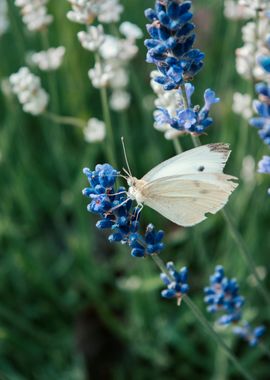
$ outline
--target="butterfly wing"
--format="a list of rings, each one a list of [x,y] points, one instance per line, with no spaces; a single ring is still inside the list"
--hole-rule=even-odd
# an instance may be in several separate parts
[[[224,167],[230,154],[229,145],[221,143],[211,144],[205,145],[189,150],[159,164],[146,174],[142,179],[147,182],[150,182],[160,178],[179,175],[201,173],[222,173]]]
[[[144,203],[167,218],[171,221],[179,225],[186,227],[192,226],[206,219],[206,214],[210,213],[214,214],[222,208],[227,202],[230,195],[238,185],[232,180],[237,178],[221,173],[214,173],[210,174],[201,173],[179,176],[173,176],[155,180],[145,185],[142,190],[145,199]]]

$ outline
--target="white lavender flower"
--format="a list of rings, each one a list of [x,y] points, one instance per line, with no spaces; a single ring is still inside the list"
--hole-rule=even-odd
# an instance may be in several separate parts
[[[84,130],[84,136],[86,141],[90,143],[95,142],[102,141],[105,139],[106,135],[106,130],[105,123],[95,118],[91,118],[88,122],[87,126]]]
[[[22,20],[26,25],[29,31],[37,31],[42,29],[50,24],[53,20],[53,16],[48,14],[47,6],[48,0],[15,0],[15,5],[21,8]]]
[[[121,13],[123,12],[123,7],[120,3],[119,5],[119,0],[101,0],[98,8],[98,12],[97,17],[98,15],[98,21],[102,23],[114,23],[119,22]]]
[[[232,108],[235,113],[240,115],[244,118],[248,120],[252,117],[253,113],[252,106],[252,99],[250,95],[248,94],[242,94],[238,92],[236,92],[233,97],[233,106]]]
[[[61,46],[56,48],[51,48],[46,51],[36,52],[38,53],[33,53],[30,58],[31,62],[39,68],[40,70],[45,71],[50,71],[57,70],[61,65],[62,64],[65,53],[65,47]]]
[[[95,17],[95,11],[97,6],[99,2],[99,0],[68,0],[72,7],[72,10],[67,13],[67,16],[70,21],[82,24],[88,25],[92,23],[94,21]]]
[[[228,19],[235,20],[247,19],[251,18],[255,16],[255,12],[250,8],[243,5],[239,4],[239,0],[225,0],[224,5],[224,14]]]
[[[104,31],[102,25],[98,25],[97,27],[93,26],[88,27],[88,28],[87,32],[83,31],[78,32],[78,37],[80,42],[84,49],[94,52],[99,50],[105,39]]]
[[[129,106],[130,105],[131,97],[129,93],[127,91],[119,89],[115,89],[117,90],[113,90],[113,91],[110,98],[110,105],[111,109],[117,112],[126,110]]]
[[[8,12],[8,8],[6,0],[1,0],[0,5],[0,37],[6,32],[9,26]]]
[[[113,69],[111,65],[107,63],[104,63],[96,62],[94,68],[90,69],[88,73],[89,77],[92,82],[93,86],[96,88],[103,88],[108,86],[110,81],[113,77],[114,73]]]
[[[120,14],[122,13],[123,9],[122,5],[119,4],[119,0],[68,0],[72,7],[72,10],[68,12],[67,16],[69,20],[78,23],[88,25],[92,24],[96,17],[100,23],[107,23],[118,22],[120,18]]]
[[[119,28],[119,29],[121,33],[126,39],[134,41],[143,37],[143,33],[141,29],[136,25],[130,22],[126,21],[122,23],[121,24]]]
[[[239,5],[241,5],[246,7],[252,10],[257,11],[261,11],[265,9],[269,4],[269,0],[239,0]]]
[[[18,72],[10,76],[10,85],[11,83],[13,93],[17,96],[19,101],[22,105],[25,112],[30,113],[34,115],[38,115],[44,112],[47,106],[49,98],[47,93],[41,86],[40,78],[31,73],[27,67],[22,67]]]
[[[246,24],[242,29],[242,33],[244,45],[236,50],[236,68],[238,73],[246,79],[253,79],[261,80],[265,78],[265,73],[262,67],[258,63],[258,58],[263,55],[267,54],[268,50],[265,44],[270,28],[270,20],[262,14],[257,22],[251,21]]]

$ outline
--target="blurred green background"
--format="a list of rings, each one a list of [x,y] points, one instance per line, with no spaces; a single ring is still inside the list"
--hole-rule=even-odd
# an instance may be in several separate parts
[[[16,99],[0,92],[0,298],[0,380],[33,380],[134,379],[207,379],[220,380],[241,378],[217,347],[206,334],[185,305],[178,309],[174,303],[160,299],[161,282],[158,271],[149,259],[132,259],[126,247],[112,246],[95,227],[96,218],[86,211],[87,200],[82,197],[81,190],[88,185],[81,169],[106,161],[104,145],[86,144],[80,130],[67,126],[54,124],[42,117],[35,118],[24,113]],[[215,0],[194,0],[198,38],[196,45],[206,53],[205,67],[194,82],[196,87],[194,104],[201,104],[204,88],[214,88],[222,101],[214,110],[215,124],[202,139],[203,143],[216,142],[230,142],[233,152],[227,171],[241,178],[240,186],[233,196],[228,206],[243,235],[258,266],[269,268],[269,249],[270,201],[266,192],[270,179],[257,175],[249,181],[241,175],[244,156],[252,156],[256,162],[267,151],[253,130],[231,111],[233,92],[250,90],[250,85],[239,78],[235,71],[235,49],[241,45],[241,23],[227,21],[223,15],[223,2]],[[266,305],[250,281],[249,274],[220,214],[213,216],[197,227],[190,229],[178,228],[150,210],[143,209],[143,224],[154,221],[157,227],[166,230],[166,248],[162,256],[165,261],[173,260],[178,266],[187,265],[190,269],[191,297],[204,313],[203,289],[216,264],[224,264],[228,276],[238,278],[242,293],[247,299],[245,316],[256,324],[267,323]],[[174,155],[172,144],[153,128],[153,93],[149,84],[149,74],[153,67],[145,62],[146,50],[140,40],[140,52],[130,66],[132,105],[126,114],[112,114],[115,139],[119,152],[118,161],[121,169],[124,161],[120,145],[120,136],[124,134],[133,172],[138,178],[159,162]],[[51,105],[61,114],[87,119],[92,116],[102,118],[101,107],[97,90],[93,89],[87,75],[94,62],[91,54],[81,48],[76,35],[82,28],[67,20],[66,13],[70,7],[67,1],[51,0],[49,8],[55,19],[49,30],[50,45],[64,45],[67,51],[63,67],[54,74],[41,75],[43,87],[49,91],[49,75],[57,82],[58,104]],[[24,65],[27,51],[43,49],[38,35],[27,32],[13,1],[9,1],[11,29],[0,39],[0,79],[4,79]],[[221,332],[232,346],[243,364],[258,379],[269,379],[269,364],[258,349],[251,349],[243,342],[233,340],[230,334]],[[122,0],[125,10],[122,19],[137,23],[145,33],[144,9],[153,5],[154,0]],[[184,137],[181,142],[185,148],[192,148],[190,137]]]

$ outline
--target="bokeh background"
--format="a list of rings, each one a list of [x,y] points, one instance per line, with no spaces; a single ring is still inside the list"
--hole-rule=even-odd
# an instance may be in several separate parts
[[[159,293],[162,287],[158,271],[150,260],[131,258],[127,248],[110,245],[103,234],[95,228],[96,219],[86,211],[87,200],[82,197],[81,190],[88,185],[81,169],[106,161],[106,144],[86,144],[80,130],[69,126],[57,125],[42,117],[35,118],[24,113],[15,97],[0,92],[0,362],[0,380],[33,380],[134,379],[210,379],[220,380],[240,378],[224,355],[206,334],[185,305],[177,309],[174,302],[162,300]],[[253,173],[252,158],[256,163],[267,149],[247,123],[231,112],[234,91],[250,91],[247,84],[235,72],[235,49],[241,45],[241,23],[225,20],[223,13],[223,0],[193,0],[197,27],[197,46],[206,53],[205,66],[194,82],[196,88],[194,103],[201,104],[204,88],[214,88],[222,102],[214,110],[215,124],[202,139],[203,143],[216,142],[230,142],[233,152],[227,171],[241,178],[240,186],[231,199],[228,208],[242,233],[257,264],[269,270],[270,226],[270,200],[267,194],[268,178]],[[220,214],[213,216],[201,225],[191,229],[178,228],[150,210],[144,209],[142,221],[145,225],[152,221],[166,232],[166,249],[163,253],[164,260],[172,260],[179,266],[187,265],[190,269],[191,297],[211,321],[211,316],[206,314],[203,302],[203,289],[216,264],[223,264],[229,277],[238,277],[242,293],[247,297],[246,308],[247,318],[257,323],[267,323],[267,310],[264,300],[260,297]],[[154,95],[149,83],[149,74],[153,67],[145,62],[146,49],[140,40],[140,52],[130,66],[132,105],[126,114],[112,114],[115,140],[118,147],[118,161],[121,168],[124,163],[119,137],[124,134],[132,170],[138,178],[159,162],[174,155],[172,144],[153,128]],[[67,51],[63,66],[53,77],[57,84],[58,104],[53,106],[62,114],[87,119],[91,116],[102,118],[100,101],[86,74],[93,63],[92,55],[80,47],[76,34],[81,28],[67,20],[66,14],[70,7],[67,1],[51,0],[48,8],[56,20],[48,30],[52,46],[64,45]],[[24,65],[27,51],[43,49],[38,36],[27,32],[13,1],[9,1],[11,28],[0,40],[0,79],[4,79]],[[220,332],[233,347],[243,365],[259,379],[269,379],[269,364],[258,349],[249,347],[225,332]],[[153,5],[154,0],[122,0],[125,10],[122,19],[137,23],[145,31],[144,9]],[[181,144],[187,149],[192,147],[190,137],[184,137]],[[42,76],[43,86],[49,91],[48,74]],[[270,342],[268,333],[265,342]]]

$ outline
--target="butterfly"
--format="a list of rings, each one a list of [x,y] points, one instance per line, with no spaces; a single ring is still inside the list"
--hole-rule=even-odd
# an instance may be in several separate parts
[[[224,207],[232,193],[238,185],[234,180],[238,178],[222,173],[231,152],[228,144],[218,143],[205,145],[189,150],[163,162],[155,167],[140,179],[132,176],[127,161],[128,171],[127,183],[129,187],[128,192],[128,197],[136,202],[140,205],[146,205],[176,224],[181,226],[188,227],[195,225],[206,219],[206,214],[210,213],[214,214]]]

